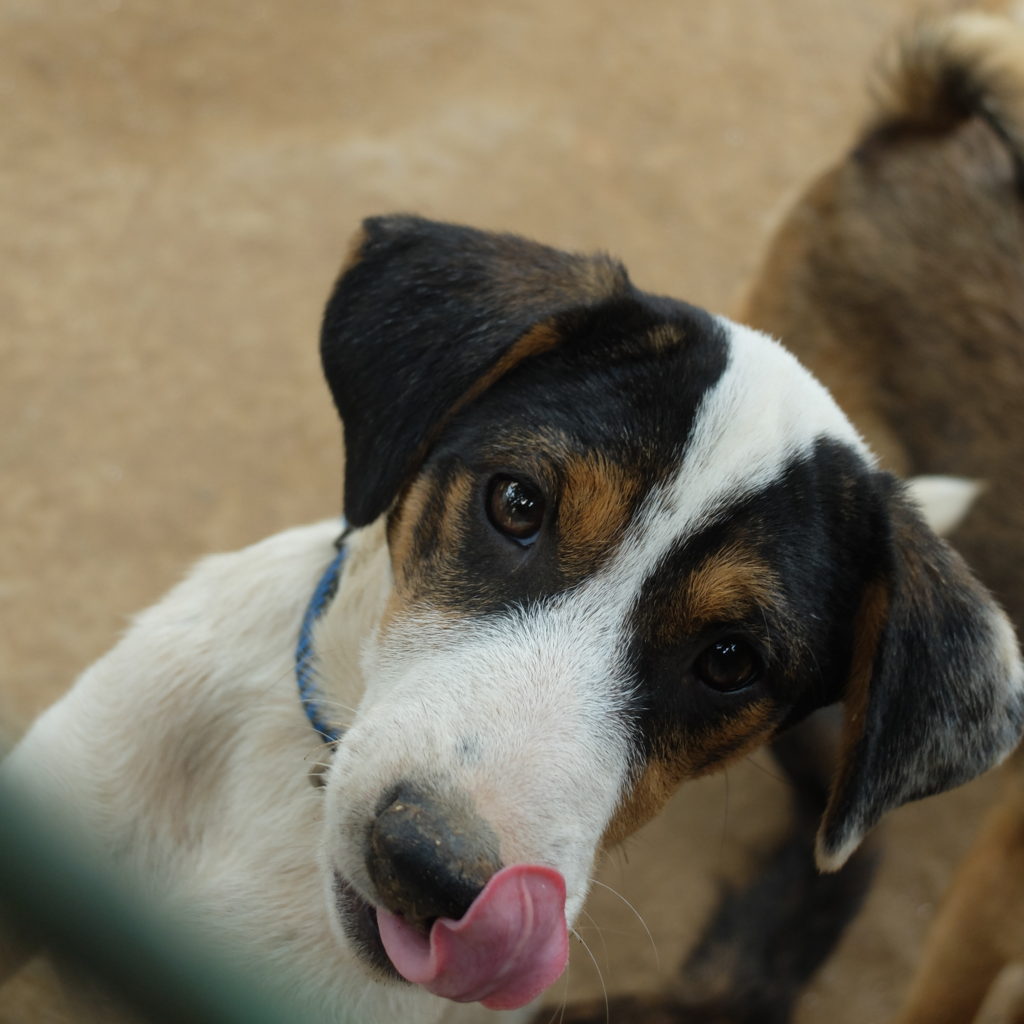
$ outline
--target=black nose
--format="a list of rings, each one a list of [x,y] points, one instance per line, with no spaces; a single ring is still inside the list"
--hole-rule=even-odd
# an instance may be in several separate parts
[[[474,810],[468,798],[445,796],[406,782],[389,792],[371,825],[366,865],[384,907],[424,930],[436,917],[461,918],[492,875],[501,868],[496,834]]]

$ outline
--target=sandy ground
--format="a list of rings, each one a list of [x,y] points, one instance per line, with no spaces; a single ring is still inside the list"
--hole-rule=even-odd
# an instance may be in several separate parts
[[[365,214],[399,209],[525,233],[564,247],[608,249],[624,259],[638,284],[727,312],[752,272],[769,232],[796,191],[849,140],[863,105],[863,73],[876,46],[914,7],[908,0],[642,0],[633,1],[351,0],[179,0],[0,0],[0,324],[0,727],[13,737],[115,639],[129,615],[162,593],[194,558],[339,510],[340,432],[319,373],[315,342],[321,305],[350,235]],[[715,881],[774,830],[784,793],[765,756],[684,791],[667,814],[611,860],[602,877],[638,907],[655,938],[611,894],[599,892],[584,930],[610,990],[654,985],[674,965],[715,896]],[[895,814],[883,876],[869,907],[804,1001],[800,1023],[875,1024],[894,1009],[950,865],[965,847],[991,780]],[[35,967],[0,996],[0,1024],[61,1020],[44,971]],[[598,987],[583,950],[575,952],[570,977],[572,993]],[[674,863],[652,858],[665,844],[679,853]]]

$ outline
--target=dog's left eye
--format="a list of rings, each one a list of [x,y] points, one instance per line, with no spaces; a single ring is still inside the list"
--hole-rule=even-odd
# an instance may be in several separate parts
[[[536,540],[543,522],[545,510],[545,502],[538,489],[529,484],[511,477],[500,476],[491,481],[488,492],[487,509],[489,520],[498,531],[523,545],[528,545]]]
[[[715,642],[700,653],[693,664],[693,672],[701,682],[713,689],[723,692],[737,691],[753,683],[760,677],[762,670],[760,657],[750,644],[740,638],[728,637]]]

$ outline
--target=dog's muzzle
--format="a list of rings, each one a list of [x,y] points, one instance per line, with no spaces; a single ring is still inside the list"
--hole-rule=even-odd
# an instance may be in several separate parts
[[[527,1004],[558,978],[564,969],[568,955],[564,878],[551,867],[528,864],[501,866],[497,835],[466,798],[440,793],[412,783],[400,783],[381,800],[367,832],[366,866],[377,895],[376,922],[384,952],[399,975],[435,994],[461,1002],[479,1001],[491,1009],[513,1009]]]

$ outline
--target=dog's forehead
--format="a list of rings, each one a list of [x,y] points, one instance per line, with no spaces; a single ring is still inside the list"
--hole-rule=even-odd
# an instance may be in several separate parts
[[[693,416],[702,396],[722,374],[728,359],[728,342],[721,324],[702,309],[639,294],[566,313],[534,328],[514,348],[532,351],[531,339],[540,336],[546,341],[539,354],[521,360],[468,406],[460,424],[487,453],[500,454],[502,446],[512,447],[531,434],[560,439],[557,448],[578,453],[600,450],[620,462],[663,475],[674,464],[691,429]]]
[[[841,444],[872,467],[874,457],[826,389],[782,345],[760,332],[671,300],[657,300],[618,308],[579,327],[562,328],[564,340],[506,377],[468,416],[478,449],[495,462],[504,457],[580,461],[600,452],[613,488],[617,480],[634,479],[648,497],[644,509],[648,530],[655,520],[669,533],[700,528],[718,507],[772,484],[794,460],[808,455],[819,441]]]
[[[727,552],[704,566],[699,589],[702,619],[756,602],[764,589],[755,577],[776,572],[783,588],[815,589],[801,565],[814,556],[813,545],[793,542],[791,522],[800,521],[806,538],[815,533],[829,550],[847,542],[822,515],[820,508],[841,505],[871,464],[868,450],[827,392],[784,348],[763,334],[692,308],[617,308],[611,315],[576,326],[537,357],[526,360],[458,414],[400,503],[389,528],[393,564],[405,604],[427,604],[468,619],[576,593],[578,608],[600,610],[614,633],[638,606],[679,609],[694,602],[686,577],[703,568],[690,543],[724,524],[749,529],[751,505],[772,539],[738,545],[734,529],[718,533]],[[495,540],[485,514],[489,482],[509,473],[539,484],[551,506],[550,530],[521,562]]]
[[[765,334],[717,317],[727,349],[723,372],[699,398],[689,434],[672,471],[650,489],[615,560],[614,571],[619,579],[630,581],[635,594],[653,574],[668,570],[668,556],[717,524],[727,524],[740,506],[782,506],[767,510],[790,517],[813,516],[822,503],[823,491],[847,489],[851,475],[867,474],[873,466],[873,455],[825,388],[786,349]],[[811,467],[799,488],[786,487],[798,465]],[[728,530],[723,532],[723,544],[732,545]],[[779,565],[772,568],[784,574],[787,566]],[[757,561],[744,556],[742,563]]]
[[[728,356],[725,372],[701,398],[679,468],[660,496],[664,521],[678,529],[698,530],[718,507],[761,490],[780,478],[794,461],[811,456],[816,446],[824,441],[843,446],[862,459],[867,469],[875,462],[864,441],[825,388],[783,346],[760,332],[718,317],[727,340]]]

